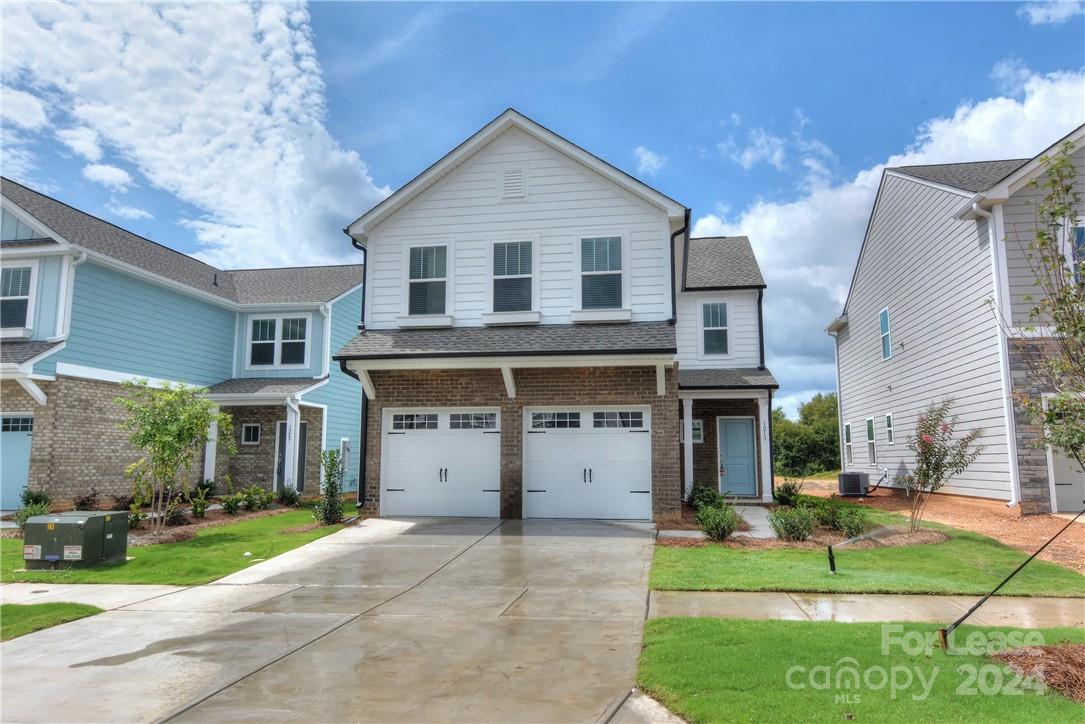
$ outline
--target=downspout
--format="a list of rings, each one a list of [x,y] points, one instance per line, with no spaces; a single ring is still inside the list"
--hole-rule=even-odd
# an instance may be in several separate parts
[[[672,313],[668,322],[673,325],[676,324],[677,318],[676,302],[677,292],[675,241],[680,234],[685,234],[685,243],[684,250],[688,253],[688,235],[690,224],[691,210],[686,208],[684,214],[684,221],[683,226],[671,234],[670,239],[670,264],[671,286],[671,301]],[[684,256],[683,265],[685,266],[687,261]]]
[[[843,473],[847,471],[846,449],[846,444],[844,432],[844,423],[842,412],[842,395],[840,371],[839,346],[838,330],[828,332],[830,336],[834,338],[834,362],[837,388],[836,389],[837,396],[838,428],[838,451],[840,463],[840,469]]]
[[[358,326],[358,331],[365,331],[365,325],[366,294],[368,286],[368,255],[366,247],[362,244],[350,234],[348,229],[344,228],[342,231],[350,237],[352,246],[363,253],[363,281],[361,299],[361,311],[360,320]]]
[[[764,335],[763,312],[763,304],[764,288],[758,290],[758,316],[759,338],[759,349],[760,361],[758,369],[765,370],[765,346]]]
[[[67,277],[65,281],[64,298],[61,302],[62,306],[57,313],[62,316],[60,334],[49,339],[49,341],[66,341],[70,334],[71,315],[74,297],[75,269],[88,259],[86,252],[80,252],[73,257],[67,269]]]
[[[1008,356],[1008,343],[1006,331],[1003,325],[1004,315],[1001,292],[1002,282],[994,214],[982,208],[979,197],[975,197],[971,206],[973,213],[987,222],[989,247],[991,255],[994,292],[993,298],[995,309],[999,346],[999,359],[1004,415],[1010,466],[1011,497],[1006,507],[1013,507],[1020,504],[1020,480],[1017,456],[1016,437],[1016,429],[1011,392],[1012,388]]]
[[[360,407],[361,413],[359,447],[359,457],[358,488],[356,496],[356,508],[363,508],[365,503],[366,471],[368,412],[368,401],[364,390],[362,390]],[[356,380],[361,388],[361,379],[354,371],[349,368],[345,359],[339,359],[340,370]]]
[[[326,303],[322,303],[319,308],[319,312],[323,319],[325,351],[321,372],[321,377],[326,379],[329,375],[331,354],[330,356],[331,332],[331,306]]]
[[[772,388],[768,388],[768,426],[770,459],[769,463],[770,467],[770,495],[774,493],[775,485],[775,462],[773,434],[773,392]]]

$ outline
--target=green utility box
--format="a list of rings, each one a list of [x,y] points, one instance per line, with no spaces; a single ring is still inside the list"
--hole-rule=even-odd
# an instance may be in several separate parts
[[[128,516],[126,512],[95,512],[75,511],[29,518],[25,527],[23,556],[27,569],[32,570],[82,567],[125,561],[127,552]]]

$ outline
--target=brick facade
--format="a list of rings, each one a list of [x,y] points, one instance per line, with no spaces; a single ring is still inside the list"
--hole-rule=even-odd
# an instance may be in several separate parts
[[[235,488],[244,487],[254,484],[269,490],[274,489],[275,471],[277,458],[276,441],[278,423],[286,419],[285,407],[281,405],[224,407],[222,411],[230,415],[233,421],[236,454],[228,457],[220,446],[216,458],[215,477],[221,491],[225,489],[223,482],[228,474]],[[323,419],[321,408],[300,406],[303,423],[307,423],[305,476],[303,486],[303,495],[315,495],[319,493],[320,475],[320,461]],[[242,428],[245,423],[260,424],[260,442],[256,445],[241,445]]]
[[[498,407],[501,411],[501,515],[505,518],[520,518],[522,508],[522,424],[524,408],[537,406],[648,405],[651,410],[653,512],[657,515],[674,513],[680,510],[681,492],[678,439],[679,423],[676,376],[673,369],[667,369],[665,396],[657,395],[655,369],[650,367],[592,367],[588,368],[538,368],[514,370],[517,398],[508,400],[500,371],[496,369],[464,370],[377,371],[371,373],[377,397],[368,404],[365,506],[368,513],[375,514],[379,508],[381,457],[381,424],[384,407]]]
[[[716,418],[722,416],[754,417],[754,431],[757,480],[757,498],[762,495],[763,477],[761,451],[760,447],[762,443],[760,434],[761,422],[758,402],[754,399],[741,400],[735,399],[706,399],[693,401],[692,419],[702,419],[704,432],[703,443],[693,445],[693,484],[705,484],[718,487],[719,475],[719,467]]]
[[[1030,417],[1025,408],[1025,401],[1039,402],[1043,393],[1051,391],[1041,385],[1033,369],[1034,364],[1045,355],[1054,353],[1053,341],[1041,339],[1009,339],[1009,354],[1020,489],[1020,511],[1022,515],[1051,512],[1052,507],[1050,496],[1050,486],[1046,449],[1040,442],[1042,435],[1041,425]]]

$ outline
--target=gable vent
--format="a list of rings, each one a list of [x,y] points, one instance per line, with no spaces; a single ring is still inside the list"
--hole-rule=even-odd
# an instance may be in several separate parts
[[[502,197],[507,199],[510,198],[523,198],[526,194],[526,171],[523,169],[506,169],[503,176]]]

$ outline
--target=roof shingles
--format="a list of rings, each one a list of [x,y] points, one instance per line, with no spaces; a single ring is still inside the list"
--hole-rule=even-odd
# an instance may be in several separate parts
[[[744,236],[728,237],[702,237],[689,239],[683,287],[688,290],[705,289],[765,287],[765,283],[749,239]]]
[[[753,368],[740,368],[736,369],[678,369],[678,387],[687,389],[734,388],[748,387],[755,388],[777,388],[778,384],[771,372],[767,369]]]
[[[910,176],[974,193],[985,191],[1027,163],[1031,159],[1008,159],[1002,160],[923,165],[893,167],[889,169]]]

